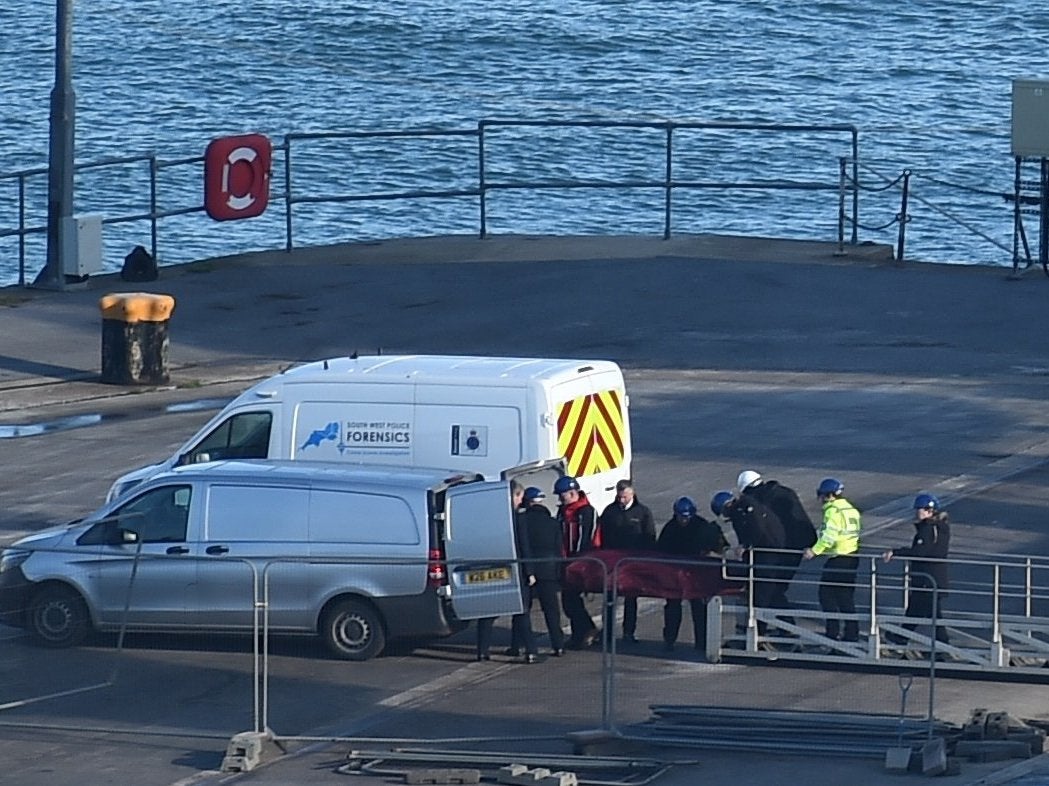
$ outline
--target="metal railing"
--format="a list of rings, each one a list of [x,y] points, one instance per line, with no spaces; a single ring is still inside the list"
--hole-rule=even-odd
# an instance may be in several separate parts
[[[847,233],[851,244],[858,243],[859,215],[859,131],[852,124],[796,124],[652,121],[580,121],[481,119],[475,128],[389,131],[342,131],[286,134],[276,147],[284,171],[274,181],[283,183],[283,192],[272,196],[284,206],[284,248],[289,251],[296,246],[295,206],[372,202],[473,198],[477,199],[477,235],[483,239],[489,235],[489,200],[495,192],[539,192],[588,189],[618,192],[637,189],[662,192],[662,237],[671,238],[676,193],[687,191],[829,191],[838,195],[838,238],[843,247]],[[472,142],[473,176],[456,172],[451,177],[462,183],[455,188],[440,180],[422,189],[386,188],[347,193],[326,192],[312,182],[303,186],[304,174],[319,176],[325,183],[333,170],[341,171],[347,160],[312,167],[299,161],[304,147],[313,142],[379,141],[393,145],[415,139],[463,139]],[[637,176],[615,178],[499,176],[493,173],[514,170],[492,152],[493,141],[512,130],[545,129],[564,135],[583,128],[627,135],[655,131],[660,133],[662,154],[658,170]],[[680,155],[676,143],[687,133],[758,132],[794,138],[826,135],[847,137],[848,155],[843,157],[835,151],[826,153],[828,179],[756,178],[695,179],[677,176]],[[203,155],[166,159],[150,153],[76,164],[75,173],[145,163],[148,167],[148,194],[135,211],[102,217],[104,224],[148,222],[151,254],[158,260],[160,220],[204,211],[202,201],[163,207],[158,193],[164,182],[161,173],[177,168],[202,167]],[[18,284],[26,285],[26,238],[46,233],[46,222],[33,222],[26,216],[32,206],[34,217],[44,211],[28,202],[27,183],[37,178],[46,178],[48,170],[42,167],[0,174],[0,183],[14,180],[17,188],[17,220],[8,228],[0,217],[0,238],[18,237]],[[126,199],[126,178],[117,178],[111,188]],[[193,184],[203,183],[202,173],[193,173]],[[714,157],[725,154],[721,149],[712,151]],[[386,177],[404,174],[382,171]],[[631,136],[631,144],[644,147]],[[840,163],[844,177],[835,171]],[[511,146],[509,154],[520,150]]]
[[[759,647],[764,641],[786,645],[773,653],[776,659],[886,667],[906,671],[928,669],[928,708],[923,718],[931,725],[934,717],[934,682],[938,669],[1041,676],[1049,659],[1049,621],[1038,614],[1038,604],[1049,603],[1049,561],[1019,556],[990,559],[947,559],[957,580],[952,583],[950,608],[928,620],[903,614],[910,582],[905,570],[890,576],[877,568],[878,555],[863,555],[867,570],[856,581],[857,603],[855,618],[867,636],[855,645],[825,639],[820,630],[828,615],[809,604],[795,603],[792,609],[768,609],[755,606],[753,592],[743,592],[743,601],[733,606],[718,594],[709,600],[707,658],[714,663],[724,658],[767,660],[771,653]],[[244,612],[252,617],[252,722],[256,733],[271,731],[271,607],[274,603],[271,569],[291,563],[346,565],[348,577],[357,565],[425,565],[421,560],[294,558],[245,559],[233,557],[142,554],[140,543],[127,551],[127,584],[120,597],[124,609],[117,642],[118,652],[124,645],[125,622],[136,601],[137,567],[166,560],[245,566],[243,587]],[[612,568],[592,555],[575,561],[588,564],[595,586],[585,588],[600,598],[604,631],[600,661],[591,663],[595,689],[599,673],[601,687],[586,694],[594,699],[593,721],[612,731],[624,723],[615,698],[627,681],[638,679],[637,652],[629,653],[634,664],[622,661],[613,635],[615,607],[629,566],[673,565],[678,571],[697,567],[724,575],[729,596],[764,576],[755,576],[754,561],[690,560],[640,554],[619,560]],[[0,695],[0,710],[113,686],[120,675],[115,668],[106,680],[89,682],[79,687],[11,701]],[[920,652],[919,662],[887,653],[881,638],[888,632],[906,637],[906,643],[890,645]],[[905,626],[948,627],[953,640],[948,645]],[[790,580],[796,589],[813,588],[817,581],[797,575]],[[690,679],[689,685],[701,694],[710,688]],[[686,695],[684,687],[666,683],[666,690]],[[829,648],[831,652],[806,650],[806,645]],[[309,740],[314,738],[284,735],[285,740]],[[758,621],[768,624],[768,632],[758,632]],[[742,635],[735,626],[736,620],[744,625]],[[732,563],[737,570],[722,573]],[[941,664],[939,654],[952,660]]]

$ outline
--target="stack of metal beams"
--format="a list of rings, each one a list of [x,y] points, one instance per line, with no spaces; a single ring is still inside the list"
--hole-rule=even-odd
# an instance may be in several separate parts
[[[793,710],[745,709],[692,705],[652,705],[652,718],[643,723],[622,729],[624,736],[662,745],[727,750],[773,752],[787,754],[811,754],[882,758],[889,748],[903,747],[920,748],[935,737],[944,737],[948,747],[960,736],[960,727],[931,718],[897,715]]]

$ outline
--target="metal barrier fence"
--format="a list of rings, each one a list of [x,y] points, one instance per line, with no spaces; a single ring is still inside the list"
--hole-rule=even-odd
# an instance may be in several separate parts
[[[678,192],[831,192],[837,196],[837,239],[857,244],[859,226],[859,130],[851,124],[791,124],[663,121],[648,122],[481,119],[475,128],[291,133],[275,146],[280,169],[272,179],[284,187],[273,199],[283,203],[284,249],[295,248],[298,221],[309,219],[298,208],[365,203],[410,203],[467,198],[477,200],[474,230],[482,239],[490,233],[490,203],[495,193],[611,191],[619,196],[636,192],[660,194],[663,238],[671,238]],[[104,211],[104,225],[148,223],[151,255],[160,260],[160,221],[202,212],[203,155],[164,159],[152,153],[77,164],[77,175],[105,168],[107,176],[91,191],[106,194],[104,199],[81,199]],[[27,239],[46,234],[46,196],[36,184],[47,177],[46,167],[0,173],[0,184],[12,180],[16,186],[14,227],[0,217],[0,238],[18,238],[18,284],[26,285]],[[323,211],[310,226],[321,243],[358,239],[341,227],[346,216]],[[610,170],[588,172],[595,151],[569,149],[584,134],[610,132],[615,136],[598,139],[597,153],[616,152],[605,164]],[[411,144],[420,140],[468,142],[469,148],[443,147],[428,170],[411,153]],[[791,157],[773,155],[765,146],[739,141],[746,133],[787,139]],[[772,170],[787,163],[800,169],[779,176],[759,177],[723,176],[720,172],[733,167],[740,172]],[[361,171],[366,155],[339,147],[340,143],[377,143],[372,171]],[[165,249],[193,242],[193,234],[205,235],[199,226],[180,237],[165,235]],[[717,177],[688,176],[690,171],[704,171],[710,160],[718,160]],[[136,164],[148,167],[144,184],[123,170]],[[551,150],[569,150],[568,165],[549,163]],[[844,139],[845,157],[839,147],[812,141],[826,137]],[[399,182],[425,180],[423,187],[400,187]],[[131,193],[130,183],[146,190],[145,195]],[[697,135],[701,141],[685,145],[683,139]],[[345,180],[344,190],[330,190]],[[202,248],[199,256],[215,255]]]
[[[144,684],[169,686],[174,695],[180,678],[199,696],[201,674],[216,673],[212,679],[233,689],[222,712],[207,702],[177,707],[181,723],[211,734],[241,732],[245,726],[286,739],[312,740],[307,731],[334,724],[341,730],[322,739],[346,737],[344,714],[367,705],[390,711],[370,718],[363,728],[402,737],[527,736],[522,730],[597,728],[650,734],[652,706],[715,706],[748,710],[797,709],[821,713],[846,707],[852,712],[883,716],[898,710],[897,672],[915,675],[910,716],[932,724],[936,711],[935,687],[938,671],[1041,677],[1049,660],[1049,626],[1041,614],[1049,598],[1049,561],[1023,558],[949,560],[954,577],[949,602],[937,620],[905,616],[911,578],[903,570],[890,575],[868,554],[856,582],[857,614],[836,616],[857,621],[862,635],[856,644],[827,639],[822,628],[828,616],[811,602],[818,581],[801,575],[789,580],[795,597],[790,609],[760,608],[753,599],[754,564],[670,559],[652,555],[623,558],[611,569],[596,556],[580,560],[596,583],[588,586],[588,609],[606,632],[597,648],[530,666],[498,656],[491,662],[475,662],[472,634],[417,645],[418,660],[428,664],[425,676],[413,671],[411,678],[440,683],[440,690],[427,695],[439,705],[440,720],[421,731],[402,714],[411,707],[413,723],[436,709],[412,689],[391,698],[386,686],[370,684],[372,670],[325,657],[317,641],[287,636],[287,618],[303,600],[279,572],[308,566],[311,571],[344,571],[348,587],[365,571],[411,568],[425,573],[428,563],[409,560],[304,558],[235,559],[189,554],[142,555],[141,544],[126,547],[126,559],[111,559],[79,571],[75,583],[92,584],[110,604],[101,614],[109,633],[81,649],[41,649],[7,628],[0,708],[15,722],[40,723],[32,708],[105,690],[141,695]],[[636,642],[620,640],[616,615],[621,588],[632,586],[626,574],[637,567],[649,572],[670,566],[676,572],[712,568],[725,578],[724,592],[705,605],[707,639],[701,652],[690,647],[687,624],[675,649],[664,647],[663,596],[641,593]],[[807,663],[861,671],[847,680],[796,676],[774,679],[762,674],[765,667]],[[225,604],[209,618],[178,617],[179,611],[206,600],[209,584]],[[187,646],[168,637],[128,640],[128,632],[162,628],[196,632]],[[51,594],[50,614],[77,614],[77,598],[68,590]],[[507,619],[496,625],[495,652],[509,643]],[[233,626],[251,636],[250,653],[243,639],[228,640],[220,634]],[[938,642],[930,630],[938,624],[949,630],[950,643]],[[183,591],[158,595],[172,573]],[[542,617],[532,608],[533,629],[542,631]],[[543,717],[542,707],[557,707],[556,718]],[[84,729],[99,721],[86,716],[77,722]],[[201,571],[211,571],[218,582],[203,581]],[[885,642],[887,633],[901,637],[899,644]]]

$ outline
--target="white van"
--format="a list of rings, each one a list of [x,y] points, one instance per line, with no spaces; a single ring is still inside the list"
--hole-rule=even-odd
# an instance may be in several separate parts
[[[513,525],[510,478],[527,484],[553,483],[560,465],[520,467],[502,480],[490,481],[449,470],[263,460],[195,464],[159,474],[79,522],[29,535],[0,552],[0,622],[28,628],[41,643],[53,647],[74,646],[92,630],[253,631],[260,600],[265,602],[268,629],[277,633],[319,634],[337,657],[361,661],[379,654],[388,640],[426,638],[452,634],[469,619],[518,613],[523,609]]]
[[[106,499],[112,500],[157,472],[185,464],[229,458],[264,458],[443,467],[482,474],[489,479],[497,478],[504,470],[530,462],[564,458],[567,474],[575,475],[598,512],[613,500],[615,482],[630,476],[631,448],[627,395],[621,369],[611,361],[415,355],[336,358],[298,366],[259,383],[236,398],[165,462],[128,473],[115,481]]]

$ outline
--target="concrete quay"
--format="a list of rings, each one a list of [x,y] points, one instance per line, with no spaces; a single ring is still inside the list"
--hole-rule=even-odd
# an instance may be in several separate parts
[[[638,492],[662,523],[674,498],[686,492],[703,504],[714,490],[731,487],[738,470],[750,466],[794,486],[815,514],[814,485],[826,474],[844,478],[850,498],[869,516],[871,548],[909,541],[908,503],[918,489],[932,489],[949,504],[958,554],[1019,553],[1049,555],[1049,410],[1044,403],[1049,361],[1049,282],[1036,270],[1016,280],[1000,269],[895,264],[888,246],[847,247],[843,256],[832,243],[705,235],[672,238],[582,237],[423,238],[240,255],[161,270],[160,280],[143,285],[100,276],[69,292],[0,289],[0,431],[96,412],[112,419],[76,431],[0,440],[0,464],[11,469],[0,493],[2,539],[86,512],[96,506],[116,471],[168,452],[196,427],[158,414],[169,404],[230,397],[252,381],[291,363],[360,351],[613,358],[628,374]],[[83,734],[42,732],[29,725],[0,745],[12,783],[43,784],[60,773],[63,752],[81,760],[62,777],[89,784],[117,777],[129,782],[345,783],[334,767],[347,748],[339,743],[303,745],[263,768],[234,778],[213,772],[223,751],[178,756],[171,747],[91,735],[88,758]],[[589,653],[540,666],[543,681],[554,672],[563,712],[540,706],[519,715],[500,714],[474,664],[456,663],[453,682],[421,691],[408,704],[353,708],[300,735],[432,736],[434,722],[465,732],[467,718],[483,716],[487,733],[512,737],[570,727],[573,708],[593,701]],[[99,384],[100,295],[124,290],[172,294],[177,304],[170,324],[172,384],[157,389]],[[823,759],[817,750],[806,756],[784,757],[695,752],[696,766],[676,768],[656,782],[781,784],[803,777],[814,786],[851,782],[876,785],[925,779],[892,775],[870,760]],[[625,661],[631,674],[649,670],[665,679],[711,680],[713,702],[744,688],[800,702],[847,674],[764,667],[654,666],[644,652]],[[1049,717],[1049,689],[945,678],[937,710],[955,720],[975,706],[1005,709],[1020,717]],[[1023,762],[965,763],[953,783],[1049,784],[1049,764],[1039,757]],[[620,704],[641,708],[651,700],[655,683],[623,679]],[[529,668],[498,664],[516,697],[537,688]],[[470,637],[421,656],[441,663],[469,651]],[[60,722],[70,729],[91,724],[69,709]],[[395,695],[411,685],[382,686]],[[357,776],[367,783],[389,782],[380,777]]]

